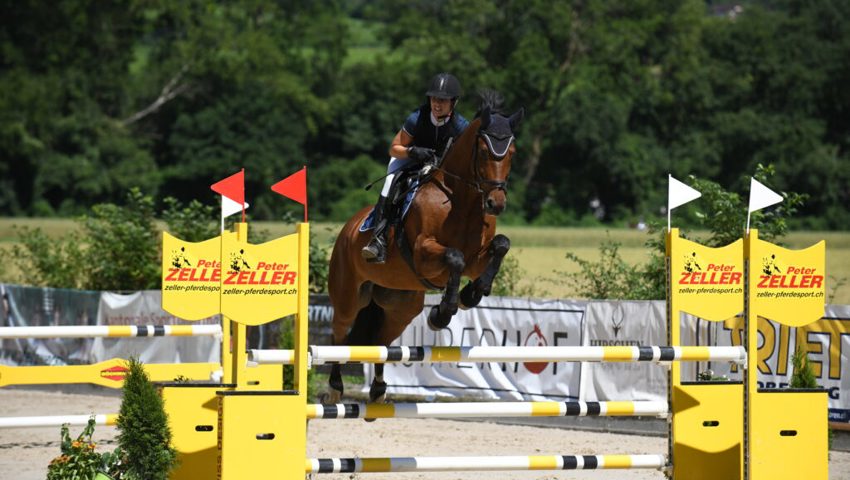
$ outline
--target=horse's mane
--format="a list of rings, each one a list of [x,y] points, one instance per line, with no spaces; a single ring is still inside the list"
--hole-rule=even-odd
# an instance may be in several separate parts
[[[501,113],[504,100],[503,96],[495,90],[489,89],[483,89],[478,92],[478,109],[469,126],[456,140],[448,149],[443,158],[447,159],[457,150],[456,146],[463,143],[471,144],[472,140],[477,134],[481,123],[479,119],[482,112],[488,107],[491,114],[496,113]]]
[[[504,97],[498,91],[491,89],[483,89],[478,92],[479,103],[478,108],[474,118],[478,118],[484,110],[485,108],[489,108],[491,113],[501,113],[504,101]]]

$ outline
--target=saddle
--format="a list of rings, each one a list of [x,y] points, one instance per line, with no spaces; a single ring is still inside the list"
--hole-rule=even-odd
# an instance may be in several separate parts
[[[401,224],[406,216],[421,185],[423,185],[431,175],[425,165],[414,165],[399,172],[387,199],[389,203],[387,207],[387,221],[389,226],[397,226]],[[376,214],[374,207],[359,228],[359,232],[366,232],[372,230],[376,227],[375,218]]]

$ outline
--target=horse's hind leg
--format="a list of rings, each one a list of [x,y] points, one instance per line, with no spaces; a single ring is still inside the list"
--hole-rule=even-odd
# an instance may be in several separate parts
[[[366,283],[362,284],[356,290],[329,282],[329,288],[334,309],[332,323],[333,345],[348,345],[349,332],[365,304],[367,304],[370,293],[370,284]],[[329,388],[328,394],[323,398],[322,403],[329,404],[335,404],[340,402],[344,391],[344,387],[341,375],[341,368],[339,364],[333,364],[331,368],[331,372],[328,380]]]
[[[333,364],[331,367],[331,372],[329,378],[329,392],[322,399],[322,403],[327,404],[335,404],[340,403],[344,391],[344,387],[341,375],[341,368],[339,364]]]
[[[400,336],[413,319],[423,308],[425,292],[419,291],[395,290],[375,286],[373,292],[375,302],[379,304],[384,312],[384,319],[375,336],[375,345],[388,346]],[[386,393],[387,385],[383,378],[384,370],[384,363],[377,363],[375,367],[375,376],[370,386],[369,398],[371,402],[382,403],[386,401]]]
[[[477,306],[483,296],[489,296],[491,292],[493,282],[496,275],[499,271],[503,260],[510,248],[510,240],[506,236],[499,234],[494,237],[489,246],[488,251],[490,259],[484,271],[481,276],[468,284],[463,288],[460,294],[460,308],[465,309],[471,308]]]

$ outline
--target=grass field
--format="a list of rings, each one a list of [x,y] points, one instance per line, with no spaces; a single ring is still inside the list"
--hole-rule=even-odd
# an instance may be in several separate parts
[[[579,266],[566,258],[566,253],[571,252],[585,260],[598,260],[600,244],[609,238],[620,243],[620,255],[626,262],[637,265],[645,261],[650,251],[643,245],[650,236],[645,232],[623,229],[534,227],[500,226],[499,231],[511,238],[512,248],[509,254],[518,260],[523,276],[520,286],[531,286],[539,297],[570,298],[575,294],[560,280],[558,272],[576,272]],[[850,232],[794,232],[782,239],[782,243],[790,248],[803,248],[811,245],[822,239],[827,241],[827,303],[849,305],[850,301]],[[74,221],[62,219],[19,219],[1,218],[0,223],[0,247],[16,241],[15,225],[41,229],[51,236],[60,237],[75,227]],[[330,250],[340,224],[312,223],[311,228],[320,244]],[[294,232],[294,226],[289,224],[266,222],[252,222],[250,227],[265,230],[274,237]],[[694,236],[697,241],[706,237],[697,232]]]

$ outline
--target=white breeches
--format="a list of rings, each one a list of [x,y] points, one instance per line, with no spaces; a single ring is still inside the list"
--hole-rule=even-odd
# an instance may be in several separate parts
[[[387,170],[388,174],[386,178],[382,189],[380,195],[384,197],[388,196],[390,188],[397,172],[416,162],[408,158],[401,158],[391,157]]]

